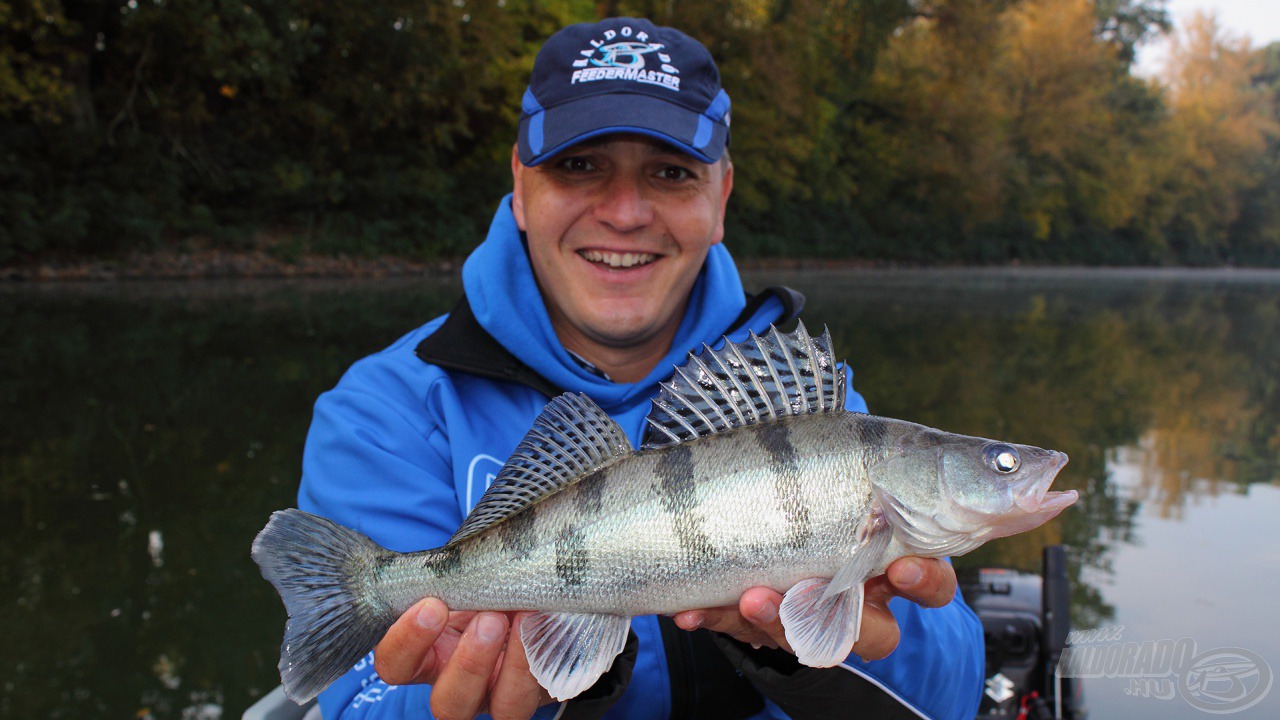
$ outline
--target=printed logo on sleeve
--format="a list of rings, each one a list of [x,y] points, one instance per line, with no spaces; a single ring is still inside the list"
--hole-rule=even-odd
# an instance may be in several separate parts
[[[501,470],[503,465],[502,461],[491,455],[481,453],[474,456],[469,465],[465,497],[463,499],[464,505],[462,509],[464,513],[469,512],[474,505],[483,495]]]

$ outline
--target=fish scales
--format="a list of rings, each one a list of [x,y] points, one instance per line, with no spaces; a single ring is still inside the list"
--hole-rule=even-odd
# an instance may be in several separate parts
[[[252,556],[280,593],[289,615],[279,666],[287,695],[301,703],[313,697],[365,655],[403,612],[428,595],[442,599],[452,610],[531,610],[518,631],[534,676],[557,700],[576,696],[607,670],[624,646],[631,616],[733,604],[748,587],[765,586],[784,594],[778,617],[800,664],[828,668],[843,661],[858,638],[865,581],[900,556],[942,557],[963,554],[989,540],[1037,527],[1076,501],[1076,491],[1050,493],[1048,487],[1068,458],[1056,451],[942,432],[909,422],[846,412],[844,372],[832,356],[830,335],[812,339],[801,324],[792,334],[773,331],[691,357],[653,401],[644,448],[635,452],[620,427],[584,395],[567,394],[552,400],[451,540],[442,547],[404,555],[385,550],[354,531],[300,510],[277,511],[253,543]]]
[[[858,416],[795,416],[767,426],[751,426],[735,434],[714,435],[671,447],[640,452],[590,476],[460,544],[458,560],[446,576],[418,581],[426,553],[409,554],[391,562],[398,564],[387,576],[401,578],[384,589],[387,605],[402,611],[417,601],[428,587],[454,609],[529,610],[553,607],[569,611],[611,611],[641,614],[676,612],[693,606],[715,606],[733,602],[742,590],[759,584],[783,591],[802,578],[834,573],[855,547],[854,528],[872,498],[866,472],[871,458],[883,456],[884,447],[850,444],[839,426],[856,422]],[[563,539],[568,535],[581,539],[580,563],[566,576]],[[528,543],[511,546],[502,541],[511,526],[519,526]],[[584,512],[583,496],[592,497],[593,513]]]

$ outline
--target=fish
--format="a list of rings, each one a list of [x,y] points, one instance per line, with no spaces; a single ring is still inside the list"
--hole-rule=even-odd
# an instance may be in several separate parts
[[[1045,523],[1076,501],[1077,492],[1048,490],[1068,455],[1054,450],[944,432],[911,422],[845,410],[846,367],[834,359],[830,331],[813,338],[802,323],[789,334],[778,329],[690,354],[652,401],[641,448],[635,450],[623,429],[584,394],[568,393],[552,399],[452,538],[442,547],[407,553],[388,551],[356,531],[298,509],[276,511],[252,543],[251,555],[283,600],[288,616],[279,667],[285,694],[303,704],[364,658],[401,614],[425,597],[437,597],[453,610],[531,611],[518,630],[533,676],[557,701],[574,697],[595,683],[625,646],[632,617],[735,604],[746,589],[762,585],[784,594],[778,613],[788,642],[802,665],[831,668],[846,659],[859,635],[865,583],[901,556],[948,557]]]

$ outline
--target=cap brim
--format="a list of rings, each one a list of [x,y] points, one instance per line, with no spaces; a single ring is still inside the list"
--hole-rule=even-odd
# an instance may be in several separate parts
[[[521,119],[518,132],[518,152],[521,163],[531,167],[573,145],[598,136],[615,133],[636,133],[663,141],[703,162],[714,163],[723,155],[729,129],[723,124],[675,103],[641,93],[604,93],[579,99],[527,115]]]

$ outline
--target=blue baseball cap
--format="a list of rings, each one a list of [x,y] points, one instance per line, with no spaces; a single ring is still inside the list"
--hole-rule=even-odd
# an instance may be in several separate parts
[[[598,136],[613,133],[636,133],[661,140],[708,164],[719,160],[729,140],[730,102],[710,53],[703,45],[677,29],[655,25],[646,19],[612,18],[595,23],[574,24],[549,37],[535,59],[530,84],[524,94],[518,132],[518,157],[525,166],[534,166],[573,144]]]

